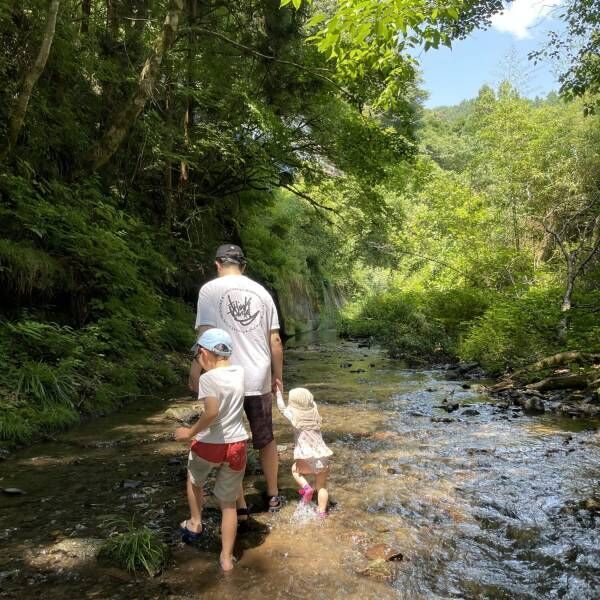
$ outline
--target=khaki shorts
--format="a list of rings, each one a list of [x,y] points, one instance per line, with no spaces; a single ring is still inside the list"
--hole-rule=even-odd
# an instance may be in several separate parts
[[[239,495],[240,487],[243,481],[245,469],[237,470],[231,469],[228,463],[216,463],[210,462],[196,455],[194,452],[190,451],[188,459],[188,473],[192,484],[197,487],[201,487],[206,480],[213,469],[217,469],[216,478],[213,492],[218,499],[224,502],[235,502]]]

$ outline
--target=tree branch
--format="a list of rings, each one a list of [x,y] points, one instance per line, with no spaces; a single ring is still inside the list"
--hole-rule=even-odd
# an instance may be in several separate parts
[[[264,59],[283,64],[295,67],[325,81],[343,93],[348,99],[353,99],[352,94],[329,77],[317,71],[331,72],[326,68],[318,68],[312,69],[301,64],[291,61],[278,58],[274,56],[265,54],[255,49],[240,43],[230,38],[219,32],[214,31],[201,27],[194,27],[195,30],[215,37],[245,52]]]

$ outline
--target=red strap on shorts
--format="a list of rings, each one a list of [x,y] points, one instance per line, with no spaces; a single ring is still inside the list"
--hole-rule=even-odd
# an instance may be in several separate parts
[[[191,446],[191,451],[201,458],[210,462],[219,464],[224,462],[228,444],[218,444],[206,443],[195,440]]]
[[[228,463],[231,469],[236,471],[243,470],[246,464],[247,450],[247,446],[246,441],[224,444],[218,444],[206,443],[195,440],[191,446],[191,451],[201,458],[209,462],[217,464]]]
[[[225,461],[229,463],[229,466],[232,470],[237,471],[244,470],[246,465],[247,451],[247,444],[245,440],[241,442],[227,444],[226,456]]]

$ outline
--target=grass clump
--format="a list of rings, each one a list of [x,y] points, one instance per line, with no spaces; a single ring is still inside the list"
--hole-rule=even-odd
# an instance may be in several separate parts
[[[113,534],[102,546],[98,555],[98,559],[124,569],[131,573],[144,572],[151,576],[159,574],[165,566],[169,553],[168,547],[162,540],[159,533],[144,526],[136,526],[133,521],[127,523],[125,531]]]

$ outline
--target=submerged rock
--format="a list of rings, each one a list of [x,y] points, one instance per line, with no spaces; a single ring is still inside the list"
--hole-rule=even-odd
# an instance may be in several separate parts
[[[27,493],[23,490],[18,488],[12,488],[8,487],[10,488],[2,488],[2,492],[6,495],[13,496],[20,495],[24,495]]]
[[[476,416],[480,415],[480,412],[478,410],[471,408],[467,408],[461,412],[461,416]]]
[[[123,480],[120,484],[122,488],[127,489],[135,489],[142,485],[142,481],[130,480]]]
[[[456,419],[449,417],[431,417],[430,421],[434,423],[451,423],[456,422]]]
[[[386,561],[382,559],[372,560],[365,568],[356,570],[358,574],[368,577],[372,577],[378,579],[387,580],[391,579],[393,572],[392,566]]]
[[[382,543],[367,548],[365,552],[365,556],[372,561],[379,560],[383,560],[389,562],[393,562],[402,561],[404,557],[402,553],[398,548]]]

